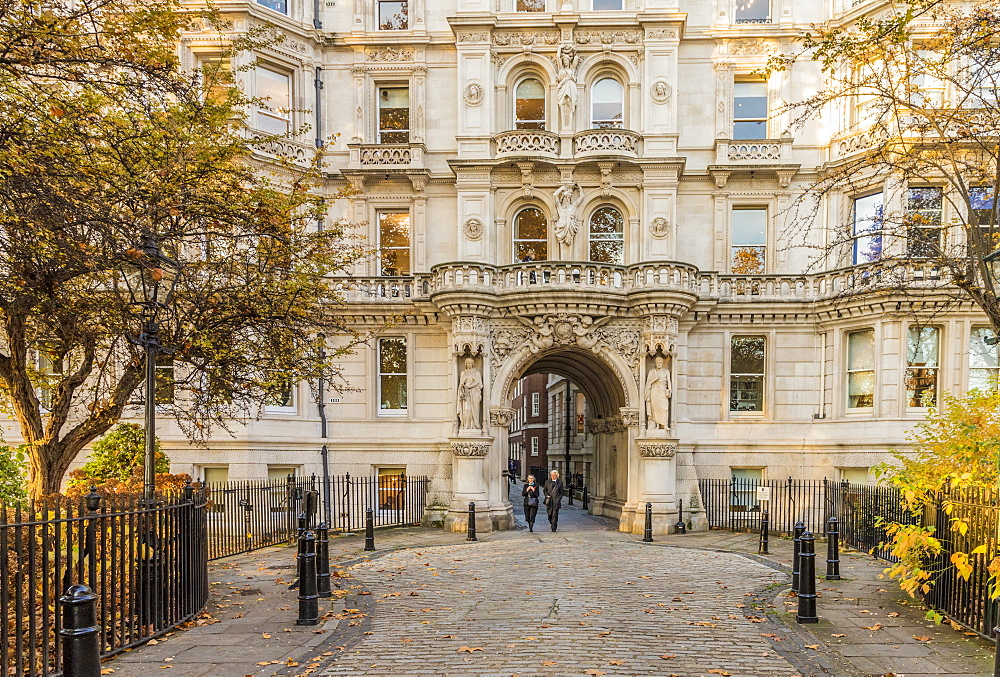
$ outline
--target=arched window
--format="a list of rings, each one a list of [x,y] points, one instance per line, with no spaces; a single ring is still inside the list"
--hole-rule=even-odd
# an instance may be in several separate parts
[[[515,90],[515,129],[534,130],[545,130],[545,91],[541,82],[533,77],[520,81]]]
[[[620,265],[624,263],[624,220],[620,211],[614,207],[606,206],[598,209],[591,215],[589,223],[589,259],[594,262],[616,264]]]
[[[592,127],[601,129],[622,128],[623,124],[623,89],[621,84],[613,78],[602,78],[593,85],[591,92],[592,114]]]
[[[541,210],[533,207],[529,207],[520,211],[514,219],[513,242],[513,254],[516,262],[547,260],[547,221]]]

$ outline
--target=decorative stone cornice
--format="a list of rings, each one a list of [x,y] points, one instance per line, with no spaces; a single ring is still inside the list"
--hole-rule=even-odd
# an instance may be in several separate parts
[[[450,443],[453,455],[457,457],[474,458],[481,458],[487,456],[492,447],[492,443],[488,442],[465,442],[458,441]]]
[[[639,442],[639,454],[643,458],[673,458],[676,454],[678,446],[674,443],[649,443]]]
[[[508,408],[495,407],[490,409],[490,425],[502,427],[506,428],[510,426],[516,413],[514,409]]]

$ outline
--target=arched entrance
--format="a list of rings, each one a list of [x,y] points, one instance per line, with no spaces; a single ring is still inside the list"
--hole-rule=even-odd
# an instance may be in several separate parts
[[[635,471],[629,464],[629,426],[622,424],[622,410],[628,410],[629,398],[613,367],[593,352],[577,348],[565,348],[535,355],[516,371],[503,375],[497,397],[504,407],[511,407],[515,387],[520,379],[535,374],[553,375],[564,379],[560,396],[571,391],[578,392],[586,399],[585,429],[581,431],[586,438],[587,455],[565,460],[559,455],[549,456],[548,469],[559,469],[568,483],[571,473],[586,468],[586,477],[592,513],[621,519],[622,510],[628,499],[630,482],[634,485]],[[568,457],[569,439],[564,440],[563,417],[568,411],[574,420],[578,415],[575,403],[566,402],[561,412],[549,418],[555,437]],[[510,428],[497,430],[497,446],[502,449],[508,447],[503,438]]]

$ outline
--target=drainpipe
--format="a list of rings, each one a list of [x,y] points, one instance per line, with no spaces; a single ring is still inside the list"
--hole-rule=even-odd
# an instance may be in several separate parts
[[[324,519],[329,528],[332,524],[331,501],[331,484],[328,447],[325,443],[321,448],[322,478],[322,484],[324,511]],[[325,404],[325,378],[321,375],[318,382],[318,410],[321,428],[321,436],[324,440],[328,438],[328,422]],[[320,358],[325,362],[326,353],[325,346],[321,344],[320,349]],[[325,342],[325,336],[320,335],[320,340]]]
[[[318,149],[324,147],[322,116],[322,92],[323,88],[322,71],[322,67],[316,67],[314,79],[315,95],[315,126],[316,132],[315,145]],[[318,0],[317,1],[317,13],[318,11]],[[319,23],[317,19],[315,23]]]

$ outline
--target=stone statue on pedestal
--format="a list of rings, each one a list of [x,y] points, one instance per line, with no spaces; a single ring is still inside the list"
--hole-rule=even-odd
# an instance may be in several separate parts
[[[465,361],[465,368],[460,376],[458,391],[458,403],[459,429],[465,429],[482,430],[482,399],[484,386],[482,377],[475,365],[475,360],[468,357]]]
[[[670,399],[672,395],[671,377],[670,372],[664,365],[664,360],[663,356],[656,356],[654,363],[654,368],[650,369],[647,375],[644,392],[647,418],[647,430],[652,431],[662,429],[666,431],[669,427],[669,413]]]

